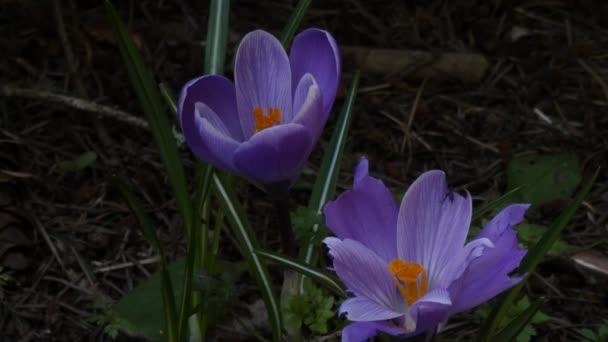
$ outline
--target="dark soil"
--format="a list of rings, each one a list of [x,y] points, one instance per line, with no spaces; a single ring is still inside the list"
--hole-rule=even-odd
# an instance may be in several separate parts
[[[155,214],[161,236],[172,259],[185,253],[181,223],[154,141],[148,131],[135,125],[50,100],[45,94],[64,95],[119,109],[137,117],[144,118],[115,44],[100,0],[65,1],[4,0],[0,9],[0,83],[0,262],[0,341],[96,341],[109,339],[91,317],[101,312],[97,304],[114,302],[158,268],[154,252],[138,232],[136,221],[110,181],[115,174],[128,178]],[[341,47],[383,48],[426,51],[435,56],[453,52],[484,56],[490,64],[481,80],[465,81],[439,73],[423,78],[412,69],[363,74],[354,117],[339,180],[339,191],[349,187],[353,167],[361,154],[370,158],[371,172],[399,193],[420,173],[431,168],[445,169],[452,187],[471,191],[478,206],[497,196],[506,189],[506,166],[515,157],[534,154],[574,153],[580,161],[586,177],[598,168],[608,169],[608,3],[601,1],[402,1],[314,0],[301,27],[321,27],[333,33]],[[114,2],[156,77],[177,92],[186,81],[202,73],[208,2],[184,0],[146,0]],[[546,296],[543,311],[552,318],[538,328],[538,338],[551,341],[579,339],[576,330],[585,327],[593,329],[608,323],[607,277],[578,266],[566,255],[542,264],[527,286],[531,296]],[[594,250],[608,259],[608,179],[602,170],[596,184],[564,233],[564,239],[578,250]],[[229,62],[243,34],[260,27],[278,35],[296,2],[240,0],[231,2]],[[278,249],[277,232],[269,228],[270,203],[260,191],[243,183],[238,187],[262,245],[272,250]],[[333,115],[294,192],[293,203],[305,205],[336,119]],[[452,320],[448,334],[470,341],[479,324],[470,312]],[[91,166],[76,172],[63,171],[56,163],[74,159],[88,151],[96,152],[97,160]],[[531,214],[530,221],[541,224],[551,222],[565,207],[568,201],[556,201]],[[356,66],[345,55],[342,85],[336,104],[336,114]],[[241,259],[232,238],[223,235],[219,253],[228,260]],[[183,147],[183,159],[191,178],[196,159]],[[251,302],[256,293],[251,280],[246,282],[243,301]]]

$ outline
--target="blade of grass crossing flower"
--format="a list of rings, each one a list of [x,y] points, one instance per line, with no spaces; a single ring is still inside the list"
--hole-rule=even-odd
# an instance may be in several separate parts
[[[281,34],[280,40],[282,44],[285,48],[287,50],[296,31],[300,25],[305,13],[309,6],[312,0],[300,0],[291,15]]]
[[[111,24],[120,52],[127,67],[127,71],[133,87],[144,110],[154,138],[159,148],[161,158],[165,167],[176,198],[177,206],[185,225],[186,235],[190,235],[190,226],[192,214],[192,203],[188,194],[183,166],[179,157],[177,148],[169,121],[164,110],[156,83],[144,64],[143,59],[133,42],[127,30],[110,1],[106,0],[105,4],[107,16]]]
[[[515,318],[504,328],[491,338],[493,342],[507,342],[516,341],[518,336],[521,332],[532,320],[534,316],[538,311],[544,301],[542,297],[533,303],[525,310]]]
[[[167,340],[171,342],[175,342],[179,341],[179,331],[176,313],[174,295],[172,285],[168,271],[163,247],[156,235],[156,229],[151,219],[144,210],[142,205],[135,195],[129,190],[124,181],[116,178],[112,181],[116,187],[127,202],[128,206],[135,215],[139,223],[144,238],[151,244],[158,254],[160,258],[161,276],[161,295],[163,302],[165,321],[165,327]]]
[[[506,204],[511,202],[511,201],[523,187],[518,187],[511,190],[505,194],[496,199],[484,206],[474,211],[472,217],[471,221],[475,221],[480,218],[484,215],[494,210],[502,207]]]
[[[531,273],[542,260],[554,243],[559,237],[563,228],[567,225],[578,208],[591,189],[599,173],[599,169],[597,169],[593,176],[586,181],[569,205],[556,220],[552,222],[547,231],[535,245],[534,247],[530,249],[522,261],[518,269],[517,273]],[[480,331],[479,340],[483,342],[489,341],[497,326],[524,285],[524,280],[517,285],[502,295],[489,314]]]
[[[282,330],[282,326],[280,310],[272,289],[272,283],[265,265],[254,251],[258,248],[255,236],[251,230],[241,207],[232,189],[225,185],[226,180],[217,175],[213,175],[213,184],[215,193],[226,214],[234,235],[237,239],[239,246],[241,252],[248,262],[252,273],[262,294],[272,327],[274,341],[281,341]]]
[[[326,203],[334,194],[342,155],[352,117],[359,81],[359,71],[356,71],[352,80],[350,88],[338,120],[328,148],[324,155],[319,173],[315,182],[309,202],[309,208],[321,215],[323,207]],[[312,264],[315,254],[315,250],[318,244],[314,243],[315,239],[311,239],[309,243],[303,250],[303,259],[306,264]],[[317,232],[319,227],[316,223],[312,228],[313,232]]]
[[[346,293],[345,291],[334,278],[317,269],[293,259],[282,255],[260,250],[255,250],[258,255],[292,269],[300,273],[309,277],[336,294],[342,297],[346,297]]]
[[[223,74],[225,62],[226,47],[228,32],[230,1],[228,0],[211,0],[210,5],[210,11],[206,43],[205,58],[205,74]]]

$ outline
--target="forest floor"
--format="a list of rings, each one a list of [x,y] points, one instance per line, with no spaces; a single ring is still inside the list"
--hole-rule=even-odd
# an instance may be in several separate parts
[[[301,27],[320,27],[333,33],[343,52],[343,78],[334,111],[337,115],[355,68],[363,69],[355,112],[339,178],[338,193],[350,188],[353,167],[363,154],[370,159],[370,172],[397,193],[402,191],[423,171],[435,168],[446,170],[451,188],[472,193],[476,207],[497,196],[506,190],[508,162],[521,156],[571,154],[579,161],[585,180],[599,167],[603,168],[597,182],[563,234],[563,241],[572,247],[569,252],[544,262],[526,285],[529,297],[546,297],[542,310],[550,318],[537,326],[537,337],[546,340],[579,340],[582,327],[594,330],[608,322],[608,276],[575,263],[572,256],[581,252],[592,253],[607,269],[608,239],[608,53],[608,3],[601,1],[467,1],[335,0],[313,2]],[[175,204],[152,135],[135,122],[126,122],[103,114],[107,108],[144,119],[105,15],[101,0],[58,1],[8,0],[0,9],[0,166],[0,341],[106,341],[104,327],[90,320],[100,313],[100,304],[115,302],[158,268],[154,252],[135,227],[137,222],[110,181],[115,174],[128,178],[157,217],[159,232],[172,260],[184,254],[186,248]],[[114,1],[157,80],[177,92],[186,81],[202,73],[208,2],[181,0],[146,0],[142,1]],[[238,43],[245,33],[260,28],[279,34],[293,7],[289,1],[232,1],[227,61],[230,66]],[[243,184],[238,188],[262,245],[277,251],[279,243],[271,224],[269,202],[257,188]],[[305,205],[337,117],[333,114],[293,193],[292,206]],[[447,334],[468,341],[479,326],[479,318],[469,311],[451,320]],[[568,205],[567,197],[536,208],[527,219],[533,223],[548,224]],[[229,235],[223,235],[219,253],[229,261],[241,258]],[[72,170],[61,161],[73,160],[86,153],[97,156],[95,161],[81,170]],[[399,49],[400,57],[379,62],[365,52],[374,49]],[[180,149],[190,178],[196,161],[185,146]],[[241,297],[248,302],[256,295],[253,283],[245,278]],[[225,341],[245,341],[249,337],[224,332]],[[406,57],[413,59],[406,67],[399,62]],[[446,65],[432,67],[442,57]]]

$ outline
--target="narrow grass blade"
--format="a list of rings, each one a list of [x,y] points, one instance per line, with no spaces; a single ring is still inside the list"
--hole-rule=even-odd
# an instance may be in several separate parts
[[[177,114],[177,108],[175,100],[175,96],[172,91],[168,88],[166,84],[160,82],[159,87],[159,88],[164,99],[165,99],[165,103],[169,106],[170,111],[174,114]]]
[[[287,23],[282,32],[280,40],[285,49],[289,52],[288,48],[295,33],[300,25],[305,13],[309,6],[312,0],[300,0],[297,5],[295,9],[292,13]]]
[[[335,190],[342,154],[353,114],[354,105],[359,83],[359,73],[357,70],[352,80],[350,88],[338,120],[327,151],[325,153],[321,166],[320,171],[314,186],[309,203],[309,208],[321,215],[323,207],[329,199],[333,197]],[[303,259],[306,264],[312,264],[318,244],[314,243],[317,239],[312,239],[309,243],[303,250]],[[319,225],[315,224],[311,229],[316,233],[319,229]]]
[[[178,335],[179,341],[185,340],[183,335],[187,329],[188,320],[191,312],[191,309],[200,303],[200,297],[197,296],[198,301],[193,303],[192,285],[195,269],[200,269],[203,263],[202,256],[206,253],[207,241],[207,229],[203,229],[199,229],[198,224],[193,222],[193,228],[190,238],[183,282],[183,290],[181,305],[181,309],[179,315],[179,324],[180,330]],[[206,167],[201,183],[205,186],[198,190],[197,198],[201,200],[197,207],[197,214],[202,212],[202,207],[206,205],[209,198],[210,181],[213,173],[211,167]],[[205,228],[209,227],[205,221],[202,226]],[[193,217],[194,222],[201,219],[197,217]],[[200,335],[200,326],[198,334]]]
[[[518,187],[509,191],[503,195],[484,206],[474,211],[472,217],[471,221],[475,221],[480,218],[484,215],[494,210],[495,209],[503,207],[506,204],[511,202],[523,187]]]
[[[106,0],[105,4],[107,16],[111,24],[116,41],[123,59],[126,64],[129,77],[149,123],[152,134],[159,148],[162,161],[165,167],[176,198],[177,206],[185,225],[186,233],[189,237],[192,212],[192,204],[189,197],[183,168],[172,131],[172,127],[164,110],[156,83],[144,64],[143,59],[133,42],[129,33],[110,1]]]
[[[266,267],[255,252],[257,248],[257,243],[254,235],[233,190],[225,185],[225,180],[220,178],[218,175],[213,175],[213,184],[216,196],[221,204],[232,228],[233,233],[237,239],[241,252],[248,262],[252,273],[262,294],[272,327],[274,341],[281,341],[282,330],[282,326],[280,310],[272,289],[272,283]]]
[[[550,225],[545,234],[527,253],[518,269],[518,273],[531,273],[542,260],[555,241],[558,239],[563,229],[568,223],[591,189],[599,173],[599,168],[583,185],[570,204],[554,222]],[[480,331],[479,340],[483,342],[490,340],[490,336],[494,333],[498,324],[523,287],[524,280],[504,294],[500,298],[492,309]]]
[[[230,5],[230,0],[211,0],[206,44],[205,59],[205,74],[223,74],[225,62],[226,47],[228,32],[229,15]]]
[[[530,324],[535,315],[539,311],[544,299],[540,298],[533,303],[525,310],[515,318],[504,328],[491,338],[493,342],[507,342],[516,341],[518,336],[525,327]]]
[[[179,341],[179,332],[175,305],[174,294],[167,266],[163,247],[156,235],[156,230],[152,220],[144,210],[142,204],[132,192],[128,188],[123,181],[114,178],[114,184],[126,201],[129,207],[136,217],[140,225],[143,234],[146,239],[153,247],[160,256],[161,276],[161,293],[165,317],[167,340],[171,342]]]
[[[268,251],[256,250],[255,252],[260,256],[283,265],[311,278],[329,290],[342,297],[346,297],[346,292],[338,282],[334,278],[318,269],[312,267],[297,260],[281,255],[269,252]]]

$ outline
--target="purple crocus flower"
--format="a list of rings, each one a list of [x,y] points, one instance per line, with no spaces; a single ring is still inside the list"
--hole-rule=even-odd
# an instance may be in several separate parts
[[[188,145],[197,156],[220,169],[242,176],[266,191],[270,191],[279,184],[289,186],[295,181],[322,131],[335,98],[340,77],[341,63],[337,44],[329,33],[318,29],[307,29],[294,37],[289,58],[278,40],[269,33],[259,30],[246,34],[237,50],[234,73],[235,79],[234,84],[226,78],[218,75],[207,75],[189,81],[181,91],[178,110],[181,127]]]
[[[344,193],[336,200],[327,204],[324,210],[327,225],[336,236],[323,240],[328,247],[335,271],[354,296],[344,301],[339,310],[353,323],[343,329],[342,341],[363,341],[381,332],[403,336],[413,336],[435,328],[451,315],[479,305],[518,283],[524,275],[508,276],[519,264],[527,250],[518,249],[516,232],[511,228],[521,221],[529,205],[525,204],[510,205],[495,216],[473,240],[465,244],[472,214],[471,197],[448,192],[445,173],[436,170],[423,173],[408,189],[398,209],[391,193],[381,181],[368,175],[368,160],[362,159],[355,170],[353,190]]]

